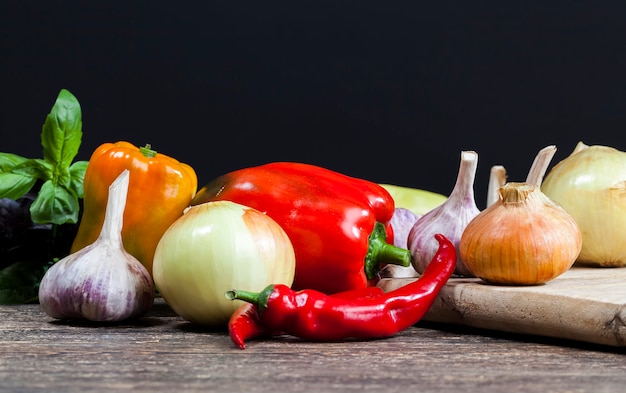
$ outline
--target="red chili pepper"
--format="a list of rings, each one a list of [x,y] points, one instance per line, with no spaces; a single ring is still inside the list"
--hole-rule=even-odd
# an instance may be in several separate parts
[[[262,325],[257,307],[251,303],[246,303],[241,306],[232,314],[228,323],[228,329],[229,335],[233,343],[241,349],[245,349],[245,342],[251,339],[273,335]]]
[[[456,265],[456,251],[454,246],[444,235],[438,234],[434,236],[439,243],[439,249],[421,276],[415,281],[397,289],[377,296],[352,298],[330,296],[314,290],[295,291],[284,285],[271,285],[259,293],[236,290],[227,291],[226,296],[231,299],[240,299],[256,305],[260,323],[270,331],[280,331],[310,341],[331,341],[352,338],[367,339],[389,337],[417,323],[428,311],[441,289],[453,273]]]
[[[245,349],[245,342],[249,340],[264,337],[269,337],[283,333],[279,332],[271,332],[262,324],[256,304],[246,303],[241,306],[232,314],[228,324],[228,329],[229,335],[233,343],[241,349]],[[372,298],[380,296],[385,292],[379,287],[368,287],[334,294],[331,297],[348,299],[367,298]]]
[[[390,222],[395,208],[393,198],[384,188],[373,182],[352,177],[317,166],[303,163],[277,162],[233,171],[221,176],[202,187],[191,202],[192,205],[218,200],[230,200],[262,211],[275,220],[286,232],[294,247],[296,258],[296,270],[292,289],[313,289],[330,294],[374,285],[382,265],[387,264],[410,265],[410,250],[393,246],[393,232]]]

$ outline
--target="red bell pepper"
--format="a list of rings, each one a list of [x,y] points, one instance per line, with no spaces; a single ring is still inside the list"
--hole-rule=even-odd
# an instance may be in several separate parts
[[[390,222],[395,208],[393,198],[384,188],[373,182],[352,177],[314,165],[288,162],[278,162],[234,171],[221,176],[202,187],[191,202],[192,205],[218,200],[228,200],[257,209],[272,218],[285,230],[293,245],[296,257],[296,270],[292,289],[314,289],[329,294],[370,286],[376,283],[378,273],[384,264],[410,265],[411,257],[409,250],[393,246],[393,232]]]

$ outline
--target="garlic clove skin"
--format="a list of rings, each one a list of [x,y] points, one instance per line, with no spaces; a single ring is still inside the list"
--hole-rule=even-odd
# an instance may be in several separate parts
[[[109,199],[107,203],[104,223],[99,238],[92,244],[60,260],[48,269],[41,280],[39,290],[39,302],[43,310],[50,316],[57,319],[83,319],[100,322],[115,322],[139,317],[147,313],[153,304],[155,288],[153,280],[145,267],[133,256],[124,249],[121,236],[122,225],[130,174],[128,170],[124,170],[109,188]]]
[[[478,163],[478,154],[474,151],[462,151],[459,169],[455,185],[448,199],[439,206],[426,213],[417,220],[409,232],[407,243],[412,255],[412,264],[415,270],[421,274],[432,259],[438,248],[438,242],[434,240],[434,235],[440,233],[447,237],[457,248],[462,234],[466,226],[480,211],[476,204],[474,196],[474,181]],[[471,271],[467,269],[463,260],[457,252],[457,262],[455,270],[455,274],[468,277],[473,277]]]
[[[461,238],[458,250],[470,271],[476,276],[489,283],[504,285],[534,285],[546,283],[569,269],[574,263],[582,247],[582,232],[574,219],[559,205],[543,194],[537,186],[527,183],[508,183],[499,189],[500,199],[477,215],[467,226]]]
[[[406,208],[396,207],[393,215],[390,221],[390,223],[393,229],[393,244],[394,246],[406,249],[408,248],[408,234],[415,223],[421,216]],[[401,267],[400,265],[395,265]]]
[[[395,207],[394,213],[390,222],[394,233],[393,240],[393,245],[401,248],[408,249],[408,235],[412,227],[421,215],[416,214],[415,212],[407,208],[399,207]],[[391,264],[389,264],[384,266],[378,274],[379,278],[409,278],[418,277],[419,275],[412,265],[406,266]]]
[[[154,300],[154,287],[152,279],[143,265],[131,255],[114,248],[106,249],[95,243],[53,264],[46,273],[40,284],[39,299],[43,310],[50,316],[57,319],[83,319],[100,322],[113,322],[136,318],[145,314],[150,310]]]

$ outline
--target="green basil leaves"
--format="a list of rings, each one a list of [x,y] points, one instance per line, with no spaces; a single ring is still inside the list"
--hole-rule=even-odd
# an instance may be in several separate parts
[[[82,141],[82,116],[80,104],[73,94],[62,88],[42,128],[41,138],[44,159],[29,159],[10,153],[0,153],[0,198],[18,199],[31,190],[38,180],[43,182],[36,198],[31,205],[30,210],[32,221],[37,224],[54,224],[77,223],[80,210],[79,199],[83,198],[83,180],[88,161],[73,162]]]

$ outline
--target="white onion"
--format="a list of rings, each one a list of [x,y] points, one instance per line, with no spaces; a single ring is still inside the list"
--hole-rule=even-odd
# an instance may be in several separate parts
[[[213,201],[189,207],[182,216],[169,227],[157,245],[153,266],[153,275],[156,286],[164,299],[176,313],[193,323],[217,328],[226,326],[231,315],[244,302],[228,300],[224,292],[235,287],[251,291],[260,291],[270,284],[292,285],[295,273],[295,253],[292,244],[283,229],[275,221],[265,214],[252,208],[228,201]]]
[[[577,262],[600,267],[617,267],[626,266],[626,153],[612,147],[599,145],[588,146],[579,141],[573,153],[557,164],[546,176],[541,187],[543,193],[561,205],[577,222],[583,232],[583,245]]]

